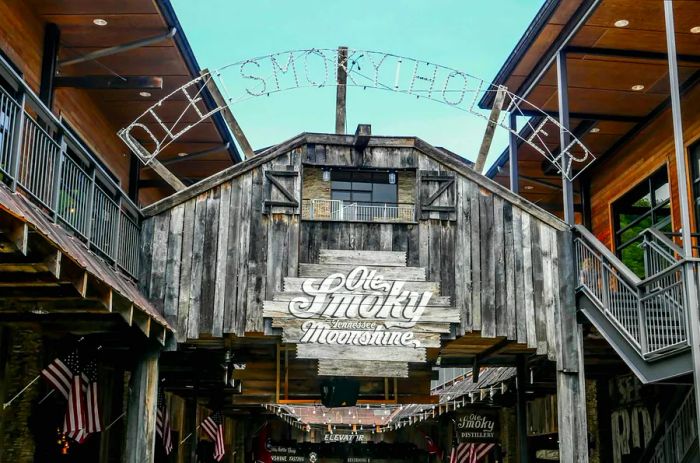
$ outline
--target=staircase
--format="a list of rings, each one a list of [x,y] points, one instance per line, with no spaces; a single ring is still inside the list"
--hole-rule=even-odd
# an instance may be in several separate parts
[[[665,414],[648,444],[645,452],[641,457],[638,463],[696,463],[700,461],[700,455],[698,450],[697,427],[695,421],[695,405],[694,392],[691,387],[685,394],[679,395],[677,399],[672,400]]]
[[[578,277],[577,300],[578,307],[587,317],[644,384],[660,381],[692,373],[692,362],[688,339],[685,281],[686,264],[679,257],[683,254],[675,244],[656,229],[649,229],[643,232],[644,264],[645,274],[643,279],[634,273],[584,227],[576,226],[574,243]]]

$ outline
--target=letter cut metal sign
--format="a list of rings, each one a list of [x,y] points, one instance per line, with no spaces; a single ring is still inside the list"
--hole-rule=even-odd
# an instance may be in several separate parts
[[[273,328],[281,329],[284,342],[297,344],[297,358],[317,359],[319,363],[319,375],[343,376],[408,377],[408,363],[426,361],[426,348],[439,348],[442,335],[450,333],[451,324],[459,324],[460,312],[453,307],[449,297],[441,296],[439,283],[426,281],[425,269],[405,266],[406,253],[320,250],[320,264],[300,264],[300,277],[285,277],[283,292],[275,294],[272,301],[264,301],[263,317],[271,319]],[[371,259],[372,265],[355,265],[359,262]]]

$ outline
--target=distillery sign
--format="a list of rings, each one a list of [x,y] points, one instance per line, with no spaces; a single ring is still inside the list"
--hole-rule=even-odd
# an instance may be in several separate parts
[[[301,326],[302,333],[299,344],[309,344],[380,347],[385,346],[410,347],[421,347],[420,341],[416,339],[411,329],[420,321],[433,294],[429,291],[421,292],[406,290],[404,281],[387,281],[375,270],[371,270],[365,266],[358,266],[346,275],[341,273],[332,274],[323,279],[307,279],[301,284],[304,295],[292,299],[288,306],[289,313],[295,318],[305,320]]]
[[[484,410],[485,411],[469,411],[458,416],[456,422],[459,440],[464,441],[473,442],[480,441],[492,441],[497,439],[498,425],[498,417],[496,413]]]

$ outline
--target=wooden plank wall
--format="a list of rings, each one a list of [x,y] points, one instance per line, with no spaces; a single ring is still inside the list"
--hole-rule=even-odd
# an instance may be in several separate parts
[[[560,240],[571,240],[563,225],[529,208],[516,205],[507,196],[494,193],[473,179],[462,175],[416,149],[367,148],[362,155],[345,146],[306,145],[211,189],[148,220],[144,235],[144,262],[150,275],[143,287],[177,328],[179,340],[207,335],[220,336],[225,333],[263,332],[262,301],[280,291],[284,276],[297,276],[298,263],[318,263],[320,249],[406,251],[407,265],[426,268],[428,281],[440,282],[441,296],[449,296],[461,313],[462,321],[455,334],[479,330],[484,337],[503,337],[527,345],[554,360],[561,344],[560,336],[561,312],[572,282],[559,281],[571,277],[570,264],[561,261]],[[262,213],[263,197],[271,191],[264,174],[265,170],[300,169],[309,164],[315,165],[396,168],[408,168],[454,176],[455,182],[433,204],[454,208],[454,212],[430,211],[430,218],[412,223],[365,223],[314,221],[300,221],[298,208],[274,208],[272,215]],[[301,200],[301,175],[286,186]],[[437,183],[428,187],[429,196],[440,187]],[[425,197],[426,192],[419,192],[417,198]]]

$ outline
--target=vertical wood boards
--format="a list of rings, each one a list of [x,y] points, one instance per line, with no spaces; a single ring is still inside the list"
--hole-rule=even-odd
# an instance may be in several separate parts
[[[575,321],[573,308],[571,270],[562,266],[573,258],[563,244],[572,237],[531,214],[527,208],[514,204],[471,179],[458,174],[424,154],[408,148],[369,147],[360,153],[348,146],[316,145],[285,153],[156,216],[146,220],[142,229],[142,288],[156,302],[177,331],[178,342],[206,335],[218,337],[231,333],[241,336],[248,332],[263,332],[262,302],[282,290],[284,278],[297,276],[299,263],[318,263],[321,249],[391,251],[405,253],[407,265],[426,268],[428,279],[441,283],[441,295],[451,297],[460,314],[461,323],[457,335],[476,330],[484,337],[503,336],[561,360],[569,368],[575,368],[575,356],[563,348],[570,342]],[[300,220],[299,208],[274,205],[264,214],[264,200],[283,200],[287,197],[265,176],[265,172],[290,172],[296,175],[280,176],[279,181],[293,198],[302,198],[302,161],[318,165],[416,169],[416,198],[429,199],[437,209],[421,211],[426,219],[413,223],[368,223]]]
[[[494,218],[494,200],[492,196],[487,194],[481,193],[479,197],[480,231],[480,238],[481,260],[480,264],[481,280],[481,334],[485,337],[496,337],[496,311],[495,286],[496,266]]]
[[[194,235],[194,221],[196,200],[192,199],[184,204],[183,233],[182,241],[181,262],[179,285],[179,291],[177,305],[177,314],[176,337],[179,342],[184,342],[187,338],[187,327],[190,304],[190,300],[192,275],[192,258]]]
[[[170,211],[170,222],[169,235],[165,237],[165,244],[167,248],[167,258],[165,268],[165,287],[164,314],[168,322],[173,326],[177,326],[177,305],[180,288],[181,259],[185,205],[183,204],[177,206]]]

